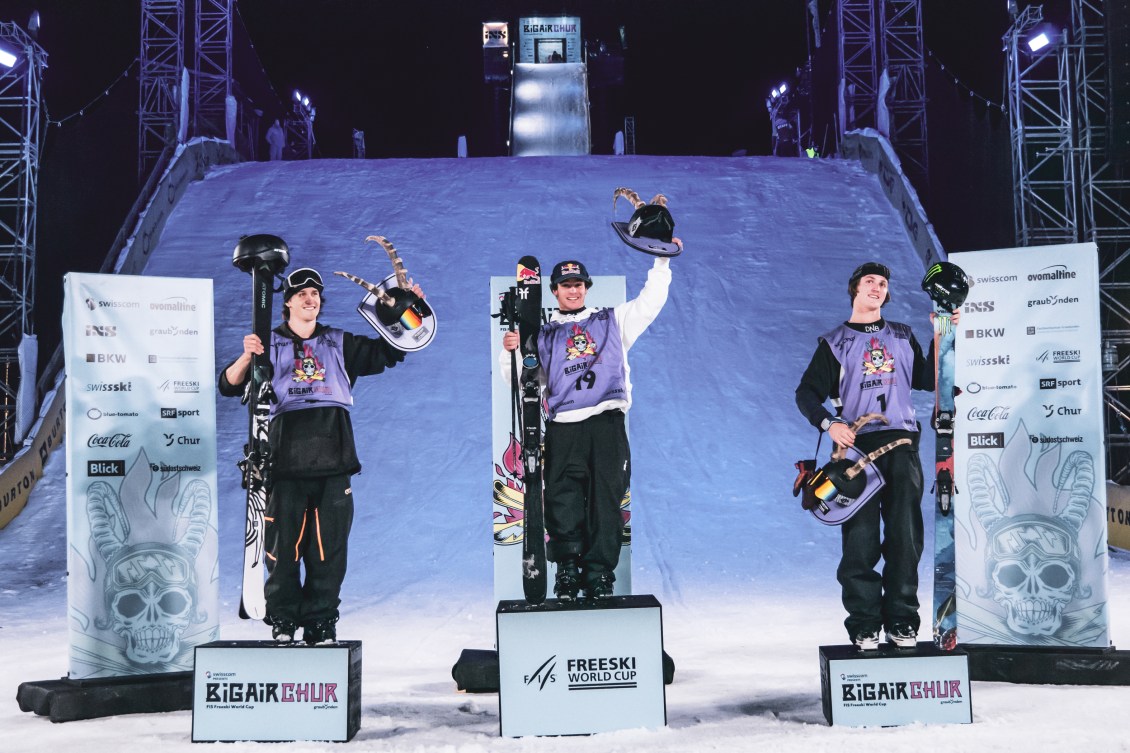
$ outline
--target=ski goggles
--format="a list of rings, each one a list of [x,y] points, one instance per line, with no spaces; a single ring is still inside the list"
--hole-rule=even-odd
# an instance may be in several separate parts
[[[288,299],[300,290],[309,287],[314,287],[320,294],[324,289],[322,279],[317,271],[311,268],[304,267],[291,272],[285,279],[285,287],[284,298]]]

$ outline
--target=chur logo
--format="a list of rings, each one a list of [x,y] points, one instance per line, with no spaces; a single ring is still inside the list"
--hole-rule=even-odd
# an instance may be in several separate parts
[[[1074,408],[1062,405],[1048,404],[1042,404],[1045,411],[1045,418],[1049,418],[1054,415],[1063,416],[1070,416],[1079,415],[1083,412],[1083,408]]]
[[[556,677],[554,673],[556,666],[556,655],[553,655],[542,663],[532,674],[524,675],[523,682],[529,686],[536,686],[539,691],[543,689],[549,683],[556,683]]]

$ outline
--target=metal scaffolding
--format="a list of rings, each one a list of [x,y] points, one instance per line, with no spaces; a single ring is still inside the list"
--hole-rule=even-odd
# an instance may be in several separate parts
[[[905,171],[921,195],[926,190],[928,173],[925,62],[920,0],[886,0],[882,3],[881,26],[881,48],[880,67],[886,70],[890,81],[890,89],[887,97],[889,116],[889,138],[899,156]]]
[[[225,118],[227,97],[232,94],[232,0],[196,0],[194,25],[193,110],[193,130],[195,135],[227,137]]]
[[[925,62],[920,0],[838,0],[836,7],[839,36],[839,77],[840,83],[839,134],[854,129],[869,127],[884,131],[899,156],[905,171],[921,194],[926,191],[928,171],[926,116]],[[880,123],[880,111],[885,112],[887,122]]]
[[[1008,60],[1008,88],[1012,138],[1014,206],[1017,246],[1094,241],[1099,248],[1104,399],[1106,410],[1108,478],[1121,483],[1130,482],[1130,409],[1126,395],[1130,390],[1130,183],[1111,157],[1109,146],[1109,118],[1130,118],[1130,112],[1120,111],[1108,99],[1108,67],[1103,4],[1097,0],[1071,0],[1071,25],[1047,47],[1031,53],[1026,40],[1042,23],[1042,6],[1029,6],[1019,13],[1004,38]]]
[[[184,20],[184,0],[142,0],[139,88],[139,111],[138,180],[142,183],[156,164],[165,148],[175,143],[178,121],[180,82],[185,60],[181,34]]]
[[[14,23],[0,21],[0,46],[17,58],[11,67],[0,65],[0,289],[0,452],[0,462],[14,455],[13,436],[16,398],[20,371],[18,348],[23,336],[32,334],[35,284],[36,217],[40,143],[42,133],[41,86],[47,55],[37,43]]]

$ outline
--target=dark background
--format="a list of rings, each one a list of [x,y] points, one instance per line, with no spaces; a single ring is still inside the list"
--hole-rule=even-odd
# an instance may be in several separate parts
[[[239,0],[233,34],[234,66],[241,96],[263,111],[262,130],[288,110],[294,88],[309,95],[318,109],[314,129],[319,157],[351,157],[353,128],[365,131],[368,158],[454,156],[459,135],[467,135],[470,157],[496,155],[498,122],[492,92],[483,82],[481,22],[506,21],[516,42],[518,17],[576,15],[590,47],[599,40],[619,51],[620,26],[625,33],[623,84],[592,87],[593,153],[608,153],[625,114],[635,116],[638,153],[665,155],[769,154],[770,132],[765,100],[771,87],[794,78],[810,55],[811,40],[804,0],[727,0],[710,4],[668,0],[590,0],[539,4],[514,0],[420,0],[394,3],[371,0]],[[42,141],[38,223],[36,324],[44,359],[58,342],[63,272],[98,270],[138,193],[137,131],[140,0],[3,0],[0,17],[25,27],[31,10],[38,9],[42,20],[39,42],[49,55],[42,91],[48,122]],[[923,0],[927,64],[930,185],[918,187],[943,245],[950,251],[1013,245],[1009,140],[1001,37],[1010,25],[1003,0]],[[818,68],[835,67],[835,38],[826,32],[821,50],[812,49]],[[1044,4],[1046,18],[1066,13],[1066,0]],[[820,0],[823,26],[830,26],[831,0]],[[186,0],[185,29],[192,36],[192,0]]]

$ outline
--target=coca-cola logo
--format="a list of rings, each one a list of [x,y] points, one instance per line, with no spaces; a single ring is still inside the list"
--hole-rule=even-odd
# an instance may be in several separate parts
[[[994,406],[987,408],[971,408],[967,415],[967,420],[986,421],[991,421],[1004,420],[1008,419],[1011,408],[1010,406]]]
[[[94,434],[87,438],[87,447],[120,448],[129,447],[132,435],[124,433],[115,433],[106,435]]]

